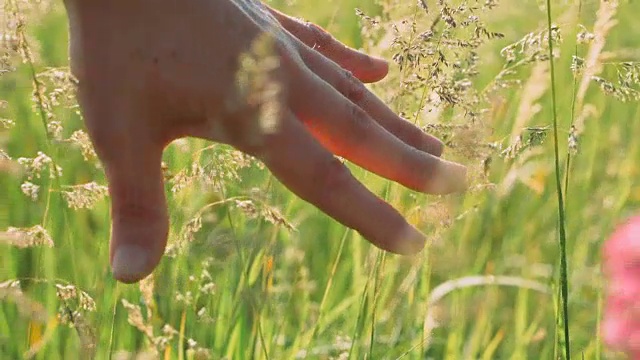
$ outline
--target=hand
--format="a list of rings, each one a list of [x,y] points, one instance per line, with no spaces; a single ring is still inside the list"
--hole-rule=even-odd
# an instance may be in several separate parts
[[[388,70],[387,62],[360,53],[338,42],[318,26],[301,22],[251,0],[132,0],[128,1],[66,0],[70,29],[72,71],[79,81],[78,95],[88,131],[107,175],[112,205],[111,263],[115,277],[122,282],[134,282],[148,275],[158,264],[167,244],[168,220],[161,168],[162,150],[174,139],[190,136],[228,144],[261,160],[282,183],[301,198],[313,204],[344,225],[356,230],[378,247],[398,254],[414,254],[424,247],[424,236],[389,205],[367,190],[334,155],[339,155],[366,169],[418,191],[443,194],[465,189],[466,168],[441,159],[442,143],[396,115],[362,84],[383,79]],[[254,60],[261,67],[249,77],[246,86],[259,86],[258,93],[270,98],[268,103],[238,85],[239,58],[250,51],[258,38],[271,39],[273,53]],[[264,128],[265,119],[273,126]]]

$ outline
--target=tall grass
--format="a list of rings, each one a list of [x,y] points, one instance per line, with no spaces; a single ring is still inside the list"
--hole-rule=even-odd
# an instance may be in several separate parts
[[[572,3],[527,1],[418,1],[271,1],[276,7],[320,24],[347,43],[392,60],[390,77],[370,87],[395,110],[447,143],[445,156],[469,164],[472,184],[466,195],[444,197],[419,195],[353,167],[354,174],[405,214],[409,220],[429,236],[430,245],[415,259],[380,253],[352,231],[341,226],[284,190],[257,162],[226,147],[195,140],[176,141],[167,150],[164,159],[171,227],[169,250],[154,275],[135,285],[116,284],[108,270],[109,213],[104,177],[77,112],[72,79],[68,78],[65,16],[59,3],[12,1],[3,2],[0,30],[0,95],[0,141],[0,359],[134,358],[193,359],[365,359],[552,359],[560,343],[563,358],[617,358],[601,345],[598,330],[602,294],[599,247],[615,223],[640,206],[640,109],[637,104],[640,74],[636,15],[640,4],[609,1]]]
[[[564,340],[565,358],[568,360],[571,358],[569,321],[568,298],[568,290],[569,286],[567,258],[567,242],[565,213],[562,189],[562,178],[560,161],[557,111],[556,96],[556,90],[554,56],[554,47],[552,33],[552,12],[550,0],[546,1],[547,20],[549,60],[550,64],[551,98],[553,129],[554,153],[556,187],[558,202],[558,215],[559,237],[560,259],[560,281],[562,312],[562,321],[564,333]]]

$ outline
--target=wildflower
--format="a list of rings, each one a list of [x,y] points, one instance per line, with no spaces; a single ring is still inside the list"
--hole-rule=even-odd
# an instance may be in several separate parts
[[[635,359],[640,357],[640,216],[635,216],[619,227],[607,241],[604,247],[603,261],[604,273],[608,281],[608,292],[602,329],[604,339],[607,344],[613,348],[630,353]]]

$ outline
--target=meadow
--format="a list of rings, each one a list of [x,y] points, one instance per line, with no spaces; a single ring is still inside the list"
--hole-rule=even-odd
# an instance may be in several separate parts
[[[465,194],[434,196],[418,194],[352,166],[353,174],[398,209],[429,238],[429,246],[415,258],[386,254],[287,191],[255,160],[228,147],[189,138],[171,143],[164,155],[166,190],[171,216],[170,245],[157,271],[139,284],[125,285],[114,281],[108,264],[109,206],[104,175],[84,129],[68,68],[67,21],[61,1],[3,0],[0,21],[0,359],[540,359],[624,359],[606,347],[601,338],[600,325],[605,289],[600,264],[602,244],[621,221],[640,211],[640,47],[639,1],[554,0],[548,23],[547,2],[530,0],[273,0],[268,2],[289,14],[315,22],[347,44],[391,60],[390,76],[370,88],[396,111],[446,142],[445,157],[469,166],[470,188]]]

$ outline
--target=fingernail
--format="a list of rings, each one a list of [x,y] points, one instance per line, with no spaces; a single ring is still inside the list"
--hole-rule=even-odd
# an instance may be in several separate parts
[[[468,187],[467,182],[467,168],[462,165],[444,160],[439,163],[440,164],[431,183],[431,192],[435,194],[444,194],[463,191]]]
[[[399,232],[399,237],[397,243],[397,252],[404,255],[412,255],[417,253],[421,251],[424,247],[426,240],[425,236],[411,225],[407,225]]]
[[[147,275],[147,262],[148,260],[147,251],[143,248],[139,246],[126,244],[127,245],[122,245],[117,248],[112,260],[112,270],[115,278],[120,281],[126,283],[132,283],[137,281]]]

